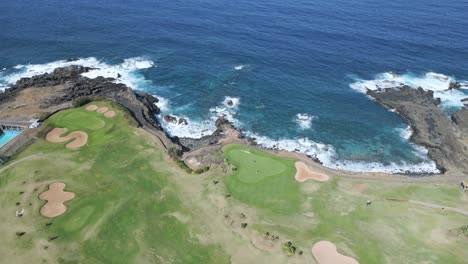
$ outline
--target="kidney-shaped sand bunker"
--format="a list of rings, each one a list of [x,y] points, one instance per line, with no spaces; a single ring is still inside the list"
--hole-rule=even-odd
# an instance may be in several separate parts
[[[312,248],[312,252],[314,257],[319,264],[359,264],[359,262],[353,258],[340,254],[337,250],[336,245],[328,241],[320,241],[316,243]]]
[[[64,213],[68,208],[64,205],[64,202],[68,201],[74,198],[75,194],[71,192],[64,192],[65,184],[63,183],[57,182],[49,185],[49,189],[47,191],[40,194],[39,197],[42,201],[43,200],[48,202],[40,209],[40,214],[46,217],[52,218],[60,215]]]
[[[79,148],[87,144],[88,139],[88,135],[86,132],[80,131],[74,131],[65,136],[60,136],[65,133],[66,133],[67,129],[65,128],[54,128],[53,130],[49,132],[46,136],[46,140],[49,142],[54,143],[59,143],[68,141],[72,139],[73,139],[71,142],[66,145],[67,148],[72,149],[74,149]]]

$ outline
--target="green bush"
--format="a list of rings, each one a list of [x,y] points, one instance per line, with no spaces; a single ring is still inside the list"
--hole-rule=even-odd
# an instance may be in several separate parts
[[[81,96],[83,97],[79,97],[72,101],[74,102],[72,103],[74,108],[80,107],[89,103],[93,101],[93,99],[87,96]]]
[[[174,160],[179,160],[183,153],[184,152],[180,149],[175,147],[170,147],[167,151],[169,156]]]

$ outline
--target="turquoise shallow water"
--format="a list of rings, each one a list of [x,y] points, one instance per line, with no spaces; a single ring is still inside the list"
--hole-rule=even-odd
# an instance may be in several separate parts
[[[7,144],[10,141],[18,135],[20,134],[20,132],[14,131],[4,131],[4,134],[0,135],[0,148]]]

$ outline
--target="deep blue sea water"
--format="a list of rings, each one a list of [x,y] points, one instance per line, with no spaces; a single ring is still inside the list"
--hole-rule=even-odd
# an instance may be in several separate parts
[[[424,155],[424,151],[409,143],[404,120],[365,96],[356,86],[387,80],[407,82],[416,85],[427,85],[427,89],[443,90],[448,77],[461,81],[468,80],[468,1],[400,0],[387,1],[355,0],[229,1],[225,0],[171,1],[25,1],[2,0],[0,4],[0,71],[0,83],[4,88],[17,78],[45,71],[64,63],[56,61],[74,57],[84,58],[80,63],[101,67],[100,74],[112,76],[123,73],[122,81],[137,89],[152,93],[163,98],[164,113],[187,117],[189,121],[188,128],[165,124],[172,134],[199,136],[210,132],[215,116],[224,113],[249,135],[255,136],[266,146],[300,150],[320,157],[327,166],[370,171],[434,171],[434,165]],[[460,107],[460,94],[442,92],[448,109]],[[239,103],[233,108],[225,106],[226,96]],[[396,77],[383,74],[389,72],[398,73]]]

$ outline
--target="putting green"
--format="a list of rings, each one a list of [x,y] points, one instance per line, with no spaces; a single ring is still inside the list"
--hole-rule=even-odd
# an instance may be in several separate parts
[[[87,132],[89,136],[89,146],[71,153],[58,144],[51,144],[41,138],[20,153],[18,159],[40,153],[43,157],[24,161],[2,173],[0,179],[0,209],[5,212],[14,212],[18,210],[15,202],[19,202],[29,212],[19,219],[10,213],[0,214],[0,234],[8,236],[7,241],[0,246],[0,252],[3,262],[14,263],[193,263],[227,263],[228,257],[216,244],[202,243],[197,239],[198,232],[196,226],[180,222],[170,213],[187,210],[179,199],[179,191],[168,180],[174,174],[163,160],[163,149],[154,142],[148,134],[129,125],[124,113],[110,103],[99,102],[99,105],[120,112],[113,119],[105,118],[102,114],[86,111],[83,107],[62,111],[49,118],[45,123],[51,127],[65,127],[71,131],[78,130]],[[66,183],[67,190],[71,190],[76,194],[76,198],[66,203],[68,210],[63,214],[51,220],[41,216],[38,209],[45,203],[37,198],[38,194],[47,188],[49,182],[59,180]],[[26,230],[27,235],[18,239],[15,234],[17,230]]]
[[[301,206],[302,196],[299,185],[294,179],[295,169],[294,164],[294,160],[280,158],[263,151],[259,151],[249,147],[241,145],[230,145],[223,148],[225,156],[229,163],[235,166],[236,170],[232,174],[225,178],[226,187],[233,196],[243,202],[277,213],[290,213],[297,212]]]
[[[104,127],[106,123],[102,115],[87,111],[83,108],[79,108],[74,111],[66,112],[62,112],[58,114],[57,123],[62,124],[69,129],[74,130],[81,130],[78,128],[84,128],[94,130],[100,129]]]

